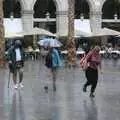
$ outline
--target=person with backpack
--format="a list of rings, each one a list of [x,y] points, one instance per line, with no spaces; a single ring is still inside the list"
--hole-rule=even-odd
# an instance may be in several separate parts
[[[53,84],[53,88],[55,92],[56,90],[56,84],[57,70],[58,68],[63,67],[63,63],[61,59],[61,57],[57,49],[53,47],[49,47],[49,51],[46,57],[45,62],[46,67],[50,69],[52,74]]]
[[[98,68],[102,69],[101,68],[101,59],[100,55],[99,51],[100,53],[100,48],[99,46],[95,46],[93,49],[93,50],[90,51],[84,58],[81,63],[82,65],[82,63],[85,65],[83,65],[85,69],[84,68],[85,72],[85,75],[87,80],[85,84],[84,83],[83,92],[85,92],[87,91],[87,88],[90,84],[91,86],[90,97],[95,97],[94,93],[98,82]]]
[[[23,69],[22,69],[24,65],[24,59],[25,59],[24,55],[24,51],[20,40],[16,40],[14,44],[15,45],[12,45],[8,51],[8,56],[7,54],[8,60],[9,65],[10,73],[12,73],[13,77],[14,87],[16,89],[19,87],[23,87],[22,80],[23,82]],[[19,73],[19,83],[17,83],[17,73]]]

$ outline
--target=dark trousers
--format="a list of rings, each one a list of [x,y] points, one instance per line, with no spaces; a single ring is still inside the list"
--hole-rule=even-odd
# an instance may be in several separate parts
[[[91,85],[91,93],[94,93],[97,85],[98,79],[98,71],[99,70],[95,69],[88,67],[86,71],[85,70],[85,75],[87,79],[87,81],[84,86],[85,88],[90,85]]]

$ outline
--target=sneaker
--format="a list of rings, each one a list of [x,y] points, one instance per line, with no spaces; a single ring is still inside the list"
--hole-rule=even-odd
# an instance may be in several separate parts
[[[44,86],[44,88],[47,92],[48,89],[48,86]]]
[[[22,89],[24,86],[21,82],[19,85]]]
[[[15,84],[14,87],[14,89],[17,89],[18,88],[18,84]]]
[[[46,92],[48,92],[48,86],[44,86],[45,93]]]

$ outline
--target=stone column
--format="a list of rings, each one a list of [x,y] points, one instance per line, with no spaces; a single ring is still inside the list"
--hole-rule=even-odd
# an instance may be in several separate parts
[[[97,32],[100,30],[102,25],[101,26],[102,22],[102,12],[100,11],[91,11],[90,14],[90,23],[92,32],[96,33]]]
[[[68,11],[57,11],[56,17],[56,21],[57,33],[58,36],[68,36]]]
[[[4,33],[3,20],[3,0],[0,0],[0,67],[4,65],[3,63],[4,63],[5,48],[5,44]]]
[[[26,31],[28,31],[33,28],[33,14],[34,12],[29,10],[26,10],[22,11],[22,15],[23,29]]]

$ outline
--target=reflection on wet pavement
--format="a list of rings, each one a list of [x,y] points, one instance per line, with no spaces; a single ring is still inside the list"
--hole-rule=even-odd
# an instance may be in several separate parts
[[[104,74],[99,76],[99,81],[98,86],[96,92],[96,96],[93,100],[89,98],[89,93],[83,93],[82,88],[85,81],[84,72],[79,68],[73,68],[69,69],[67,68],[58,70],[56,85],[57,89],[55,93],[53,90],[52,81],[52,77],[50,72],[44,65],[42,61],[29,61],[25,63],[24,74],[24,89],[15,90],[12,88],[13,82],[10,82],[10,89],[7,88],[8,76],[8,69],[1,70],[0,75],[1,79],[0,80],[0,120],[120,120],[120,91],[119,87],[120,81],[120,61],[105,60],[101,63],[103,64],[103,68]],[[48,92],[45,93],[44,86],[48,86]]]

